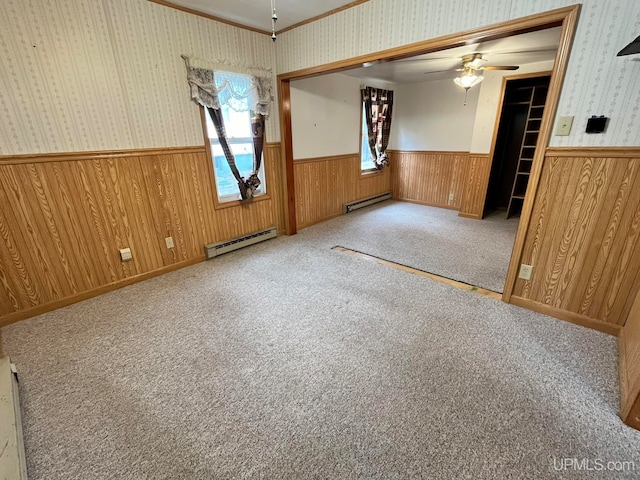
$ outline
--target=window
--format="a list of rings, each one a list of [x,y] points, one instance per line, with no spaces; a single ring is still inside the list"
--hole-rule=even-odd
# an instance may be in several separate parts
[[[364,103],[362,107],[361,124],[361,171],[377,170],[374,162],[372,156],[369,145],[368,138],[368,132],[367,125],[365,119],[365,114]]]
[[[236,164],[240,174],[246,181],[253,172],[253,139],[251,129],[251,120],[252,114],[248,107],[248,98],[233,100],[243,104],[238,109],[245,111],[236,111],[224,103],[221,108],[228,143],[234,155]],[[205,110],[206,128],[211,148],[218,201],[222,203],[240,200],[240,195],[237,182],[229,166],[219,141],[216,130],[209,114]],[[266,187],[264,169],[264,164],[258,175],[261,183],[255,194],[255,198],[266,193]]]

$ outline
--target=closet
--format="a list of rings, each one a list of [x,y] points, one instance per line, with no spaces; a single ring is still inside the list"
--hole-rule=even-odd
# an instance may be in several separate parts
[[[528,183],[542,119],[550,78],[547,73],[539,76],[508,80],[506,82],[491,170],[487,197],[486,210],[504,210],[508,218],[520,215]]]

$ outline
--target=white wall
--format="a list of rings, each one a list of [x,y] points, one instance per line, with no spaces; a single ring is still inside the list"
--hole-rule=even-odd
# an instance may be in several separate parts
[[[291,82],[291,106],[293,149],[294,160],[354,153],[359,152],[360,99],[360,79],[339,74],[333,74]]]
[[[471,2],[467,0],[372,0],[357,6],[284,33],[278,39],[278,71],[282,73],[332,62],[521,17],[578,3],[577,0],[478,0]],[[551,144],[555,146],[613,146],[640,145],[640,91],[637,87],[637,80],[640,76],[640,62],[633,61],[634,56],[616,57],[617,52],[636,37],[640,29],[640,1],[618,0],[582,0],[582,9],[558,109],[558,115],[575,115],[574,128],[568,137],[552,137]],[[601,135],[589,135],[584,133],[587,117],[600,114],[612,117],[607,132]]]
[[[478,100],[479,88],[469,89],[466,107],[464,103],[465,91],[451,79],[421,83],[397,86],[396,91],[390,143],[389,148],[397,150],[456,151],[469,151],[471,143]]]
[[[330,74],[291,82],[291,106],[293,149],[294,160],[359,153],[361,112],[360,87],[364,84],[381,88],[393,89],[393,85],[368,81],[342,74]]]
[[[275,69],[275,47],[268,36],[237,28],[143,0],[66,0],[46,1],[3,0],[0,18],[0,43],[3,47],[0,63],[0,154],[37,153],[200,145],[204,143],[198,108],[190,99],[182,53],[205,58],[239,62]],[[267,141],[279,141],[277,104],[267,126]]]
[[[473,133],[469,151],[473,153],[489,153],[490,151],[502,88],[502,79],[506,76],[511,76],[537,72],[552,71],[554,61],[547,61],[520,65],[520,68],[516,71],[488,71],[484,73],[485,80],[478,86],[480,87],[478,103],[474,122]]]

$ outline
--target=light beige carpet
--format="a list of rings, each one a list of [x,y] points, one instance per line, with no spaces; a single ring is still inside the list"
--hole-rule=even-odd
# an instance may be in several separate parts
[[[270,478],[393,479],[416,478],[460,479],[533,478],[637,478],[637,474],[601,472],[559,473],[554,469],[563,458],[640,462],[640,433],[624,426],[618,417],[617,344],[613,337],[330,250],[340,229],[343,244],[349,244],[349,230],[341,218],[288,238],[280,238],[4,328],[2,344],[19,369],[30,479],[221,479]]]

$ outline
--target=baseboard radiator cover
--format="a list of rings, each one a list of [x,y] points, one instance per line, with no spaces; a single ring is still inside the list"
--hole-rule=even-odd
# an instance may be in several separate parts
[[[211,244],[205,246],[205,254],[207,259],[212,259],[218,256],[264,241],[277,237],[277,227],[270,227],[270,228],[232,239],[227,241]]]
[[[343,212],[345,214],[361,208],[369,206],[373,204],[388,200],[392,198],[392,192],[388,192],[383,194],[378,195],[368,198],[348,203],[344,205]]]
[[[0,479],[27,480],[27,474],[26,459],[24,447],[17,377],[15,367],[7,356],[0,359]]]

